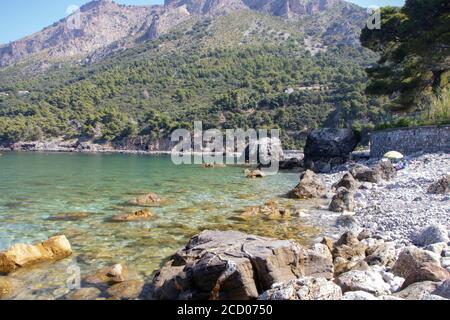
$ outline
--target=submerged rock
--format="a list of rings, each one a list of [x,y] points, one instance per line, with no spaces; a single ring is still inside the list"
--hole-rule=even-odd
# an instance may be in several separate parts
[[[30,266],[39,263],[49,261],[54,261],[64,259],[72,254],[72,250],[69,242],[64,235],[60,235],[48,239],[45,242],[33,245],[23,244],[18,244],[14,245],[6,251],[0,253],[0,273],[9,273],[23,267]]]
[[[153,215],[150,210],[146,209],[142,210],[140,210],[135,212],[131,214],[124,214],[115,216],[111,218],[112,223],[113,222],[129,222],[136,221],[147,220],[153,217]]]
[[[202,167],[206,169],[222,168],[226,168],[226,165],[225,164],[211,163],[205,163],[201,165],[203,166]]]
[[[130,280],[119,283],[112,286],[106,291],[107,295],[111,298],[123,300],[132,300],[136,299],[140,297],[143,291],[144,286],[144,282],[140,280]]]
[[[13,298],[21,289],[23,287],[23,283],[18,280],[11,277],[8,277],[0,276],[0,300]]]
[[[326,189],[324,185],[318,176],[313,172],[308,170],[302,173],[300,178],[300,182],[293,190],[288,193],[288,197],[296,199],[305,199],[320,198],[326,195]]]
[[[140,206],[157,206],[162,204],[166,201],[162,199],[159,196],[154,193],[149,193],[149,194],[135,198],[129,202],[131,205]]]
[[[246,178],[254,179],[255,178],[263,178],[267,175],[265,173],[260,170],[250,170],[246,169],[244,172]]]
[[[74,291],[70,293],[65,296],[65,300],[70,300],[74,301],[77,300],[81,301],[86,300],[95,300],[99,298],[101,294],[101,291],[96,288],[91,287],[87,288],[82,288]]]
[[[129,279],[129,271],[127,266],[122,264],[117,264],[112,266],[101,269],[92,274],[87,276],[88,277],[83,278],[83,283],[90,285],[98,286],[105,285],[111,285],[123,282]]]
[[[153,281],[154,289],[154,298],[166,300],[187,299],[219,299],[223,300],[236,299],[255,299],[264,291],[268,290],[276,283],[286,282],[295,279],[301,272],[299,261],[301,248],[295,242],[269,239],[233,231],[205,231],[190,240],[188,245],[173,256],[172,260],[158,272]]]
[[[79,221],[89,217],[89,213],[83,212],[71,212],[67,213],[60,213],[56,215],[49,217],[48,220],[53,221]]]
[[[258,206],[247,208],[241,216],[245,218],[246,217],[250,217],[261,216],[268,219],[274,219],[285,218],[290,217],[291,213],[289,209],[284,208],[280,206],[278,202],[274,200],[266,202],[264,206]]]

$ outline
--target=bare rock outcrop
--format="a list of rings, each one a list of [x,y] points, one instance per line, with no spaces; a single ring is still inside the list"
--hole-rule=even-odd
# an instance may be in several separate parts
[[[0,273],[10,273],[20,268],[30,266],[41,262],[61,260],[71,255],[72,251],[70,243],[64,235],[61,235],[50,238],[44,242],[32,245],[26,244],[18,244],[14,245],[6,251],[0,253]]]
[[[343,129],[325,128],[323,129],[317,129],[310,132],[308,136],[304,152],[305,154],[305,162],[320,163],[325,163],[331,165],[343,163],[349,159],[350,154],[356,147],[359,141],[352,129]],[[325,172],[329,170],[322,170],[320,169],[326,166],[320,165],[322,166],[314,166],[314,169],[318,172]]]
[[[433,194],[443,194],[450,193],[450,174],[446,174],[448,175],[442,177],[442,178],[430,185],[428,189],[428,193]]]
[[[360,184],[350,173],[346,173],[341,180],[334,184],[333,187],[333,188],[337,190],[342,187],[343,187],[349,190],[349,191],[353,191],[357,190],[360,186]]]
[[[300,183],[292,190],[288,193],[288,197],[296,199],[305,199],[320,198],[326,195],[326,188],[318,176],[314,172],[307,170],[301,174]]]
[[[329,210],[335,212],[341,212],[350,211],[350,212],[354,211],[355,206],[355,202],[353,193],[347,189],[343,187],[342,187],[337,190],[337,192],[333,198],[329,207]]]
[[[154,289],[154,298],[159,299],[256,299],[264,292],[272,288],[274,284],[292,281],[301,276],[320,275],[330,278],[333,273],[331,254],[326,246],[305,250],[292,241],[276,240],[254,236],[232,231],[221,232],[217,231],[205,231],[190,240],[188,245],[173,256],[171,260],[158,272],[153,281]]]
[[[440,268],[440,257],[431,251],[423,250],[413,246],[403,248],[395,264],[392,269],[393,273],[406,279],[410,277],[414,277],[417,273],[421,273],[421,269],[425,266],[433,265]]]

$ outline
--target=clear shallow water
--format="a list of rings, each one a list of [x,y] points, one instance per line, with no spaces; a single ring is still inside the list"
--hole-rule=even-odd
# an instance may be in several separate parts
[[[238,167],[207,169],[196,166],[175,166],[168,156],[142,156],[136,155],[13,153],[4,153],[0,158],[0,252],[15,243],[31,243],[42,241],[55,234],[65,234],[73,246],[74,255],[69,259],[50,265],[42,265],[15,273],[15,277],[24,280],[28,288],[21,298],[54,299],[68,292],[65,284],[69,275],[67,271],[68,266],[75,264],[81,268],[82,274],[87,274],[103,266],[123,261],[143,278],[148,279],[164,260],[185,244],[191,236],[204,229],[234,229],[266,236],[296,240],[307,243],[319,232],[296,216],[286,221],[264,220],[260,218],[241,220],[239,211],[248,206],[261,205],[268,200],[277,199],[283,204],[306,208],[314,205],[286,199],[282,196],[298,183],[298,173],[284,173],[258,180],[251,180],[243,178],[243,169]],[[152,191],[168,201],[164,206],[151,208],[155,217],[148,221],[125,223],[111,223],[106,220],[117,214],[137,211],[140,207],[130,207],[126,203],[137,196]],[[80,221],[49,221],[52,216],[69,212],[81,212],[90,214]]]

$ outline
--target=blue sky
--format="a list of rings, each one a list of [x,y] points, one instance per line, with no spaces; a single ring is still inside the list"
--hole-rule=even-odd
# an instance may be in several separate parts
[[[0,43],[7,43],[38,31],[47,26],[59,20],[65,16],[67,8],[71,5],[81,5],[90,1],[86,0],[4,0],[0,2]],[[403,4],[405,0],[347,0],[356,3],[364,7],[368,7],[374,5],[378,6],[391,5],[395,5],[399,6]],[[115,0],[115,2],[123,4],[135,4],[139,5],[150,4],[162,4],[164,0]]]

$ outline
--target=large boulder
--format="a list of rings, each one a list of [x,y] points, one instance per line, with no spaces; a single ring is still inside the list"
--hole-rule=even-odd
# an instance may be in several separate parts
[[[270,165],[272,161],[280,162],[284,159],[284,155],[281,140],[277,138],[269,138],[267,137],[251,142],[246,148],[243,155],[241,156],[241,160],[254,165],[261,165],[265,166]]]
[[[247,178],[253,179],[258,178],[263,178],[267,175],[264,172],[258,169],[256,170],[249,170],[247,168],[244,172],[244,174],[246,177]]]
[[[99,298],[101,294],[101,292],[99,289],[91,287],[87,287],[89,288],[82,288],[75,290],[71,292],[65,296],[65,300],[78,301],[84,301],[95,300]]]
[[[357,164],[351,169],[351,173],[355,179],[362,182],[379,183],[382,179],[382,175],[381,171],[374,168],[372,168],[359,164]]]
[[[395,262],[396,256],[396,252],[395,243],[391,242],[385,242],[387,243],[382,243],[369,248],[366,251],[367,256],[365,260],[369,265],[391,266]]]
[[[305,155],[305,162],[311,161],[316,162],[322,162],[334,164],[341,164],[348,160],[349,156],[354,150],[359,142],[358,138],[355,134],[352,129],[348,128],[347,129],[325,128],[323,129],[319,129],[313,130],[309,133],[304,151]]]
[[[289,209],[282,207],[276,200],[267,201],[263,206],[255,206],[247,208],[241,215],[242,218],[254,217],[258,216],[267,219],[277,219],[286,218],[290,217],[291,213]]]
[[[353,193],[347,189],[343,187],[342,187],[337,190],[337,191],[332,200],[329,207],[329,210],[335,212],[340,212],[340,213],[348,211],[351,212],[354,210],[355,206],[355,202]]]
[[[318,176],[314,172],[307,170],[301,174],[300,183],[292,190],[288,193],[288,197],[296,199],[305,199],[320,198],[326,195],[326,188]]]
[[[418,270],[415,270],[409,274],[409,275],[405,280],[403,284],[402,288],[407,288],[411,284],[419,282],[428,281],[440,282],[445,280],[450,279],[450,272],[443,268],[435,264],[431,263],[423,263]]]
[[[333,278],[334,272],[333,258],[330,250],[327,245],[323,244],[315,244],[309,249],[301,251],[300,260],[299,258],[301,272],[305,275],[324,278],[329,280]]]
[[[72,254],[72,250],[69,242],[64,235],[61,235],[50,238],[44,242],[33,245],[23,244],[18,244],[14,245],[6,251],[0,253],[0,273],[5,273],[7,274],[20,268],[30,266],[39,263],[49,261],[54,261],[64,259]]]
[[[175,254],[172,258],[155,276],[153,282],[154,289],[153,298],[166,300],[189,299],[218,299],[222,300],[251,299],[257,299],[261,293],[270,289],[274,284],[286,282],[296,279],[298,275],[302,275],[302,266],[300,262],[302,248],[294,242],[277,240],[255,236],[233,231],[205,231],[191,239],[187,246]]]
[[[343,292],[345,293],[349,291],[362,291],[367,292],[373,294],[377,296],[381,295],[390,294],[390,286],[385,282],[380,274],[371,270],[361,271],[357,270],[353,270],[346,273],[342,274],[336,279],[336,283],[340,286]]]
[[[435,194],[445,194],[450,192],[450,174],[447,174],[437,181],[430,185],[428,189],[428,193]]]
[[[432,264],[440,268],[440,257],[431,251],[423,250],[413,246],[410,246],[403,249],[400,254],[398,258],[391,271],[396,275],[402,277],[406,279],[411,276],[413,276],[418,273],[420,273],[422,267],[426,264]]]
[[[396,176],[397,172],[396,168],[394,166],[390,160],[384,159],[383,159],[375,165],[374,170],[379,173],[382,179],[386,180],[390,180]]]
[[[348,173],[346,173],[341,180],[333,185],[333,188],[337,190],[342,187],[347,189],[350,191],[355,191],[360,187],[360,183],[356,180],[355,179],[352,174]]]
[[[335,263],[341,261],[340,263],[345,263],[349,261],[357,261],[362,260],[366,258],[366,252],[367,246],[358,240],[356,235],[351,232],[345,232],[341,237],[335,244],[332,253]]]
[[[441,225],[431,225],[422,230],[416,237],[414,240],[414,242],[416,245],[425,247],[426,246],[438,243],[447,243],[449,240],[447,228]]]
[[[267,291],[260,296],[259,300],[340,300],[342,297],[342,292],[339,286],[323,278],[304,277],[290,282],[277,285],[272,289]]]
[[[419,282],[412,284],[406,288],[394,294],[395,297],[397,297],[408,300],[422,300],[434,292],[438,288],[440,284],[437,282],[427,281]]]
[[[66,213],[59,213],[55,215],[48,218],[48,220],[53,221],[79,221],[89,217],[90,214],[85,212],[70,212]]]

